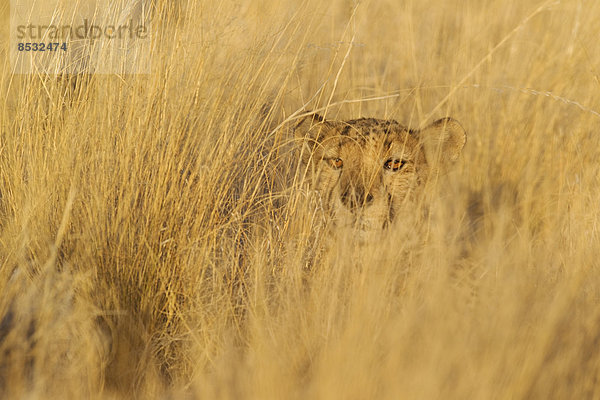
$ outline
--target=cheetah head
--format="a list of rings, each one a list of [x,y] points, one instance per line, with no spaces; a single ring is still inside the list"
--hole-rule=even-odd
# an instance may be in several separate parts
[[[295,134],[300,147],[302,171],[310,186],[320,194],[323,207],[332,217],[335,228],[351,227],[357,229],[363,234],[380,231],[398,218],[402,210],[413,208],[417,196],[427,179],[435,172],[443,171],[459,157],[466,141],[466,132],[456,120],[449,118],[440,119],[422,130],[411,130],[393,120],[366,118],[344,121],[327,120],[316,114],[304,118],[296,125]]]

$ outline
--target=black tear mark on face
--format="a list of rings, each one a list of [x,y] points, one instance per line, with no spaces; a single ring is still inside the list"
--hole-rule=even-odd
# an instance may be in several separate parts
[[[394,210],[392,206],[392,195],[388,193],[387,197],[388,217],[386,221],[384,221],[384,227],[386,226],[394,220],[395,214]]]

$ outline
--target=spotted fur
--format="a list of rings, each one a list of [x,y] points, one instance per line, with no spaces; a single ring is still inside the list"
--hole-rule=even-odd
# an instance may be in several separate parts
[[[301,151],[302,171],[310,186],[321,194],[324,208],[330,213],[337,227],[352,227],[364,233],[379,231],[394,221],[401,210],[414,203],[416,196],[429,176],[435,171],[440,171],[458,158],[466,141],[466,133],[458,122],[450,118],[441,119],[421,130],[412,130],[393,120],[363,118],[344,121],[331,121],[316,114],[302,119],[296,127],[295,132]]]

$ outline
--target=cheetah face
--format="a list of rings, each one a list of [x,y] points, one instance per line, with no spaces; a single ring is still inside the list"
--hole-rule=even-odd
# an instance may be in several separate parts
[[[419,131],[409,129],[395,121],[367,118],[345,121],[328,121],[317,115],[304,118],[297,126],[295,132],[301,148],[302,169],[311,188],[319,192],[324,208],[331,216],[336,228],[354,228],[365,234],[380,231],[394,221],[401,211],[415,206],[416,194],[433,171],[441,169],[457,159],[466,141],[465,131],[456,120],[448,118],[442,119]]]

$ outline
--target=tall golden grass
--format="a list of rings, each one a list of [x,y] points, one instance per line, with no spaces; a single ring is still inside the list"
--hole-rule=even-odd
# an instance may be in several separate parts
[[[5,27],[0,68],[0,390],[3,398],[136,398],[495,399],[600,398],[599,155],[600,89],[600,6],[588,0],[540,1],[365,1],[191,2],[156,2],[151,75],[12,75]],[[460,121],[469,137],[461,159],[450,174],[440,177],[424,243],[414,244],[410,234],[423,229],[400,221],[383,241],[360,247],[321,228],[323,216],[301,184],[290,127],[305,109],[319,110],[329,118],[390,117],[415,127],[449,114]],[[478,233],[467,236],[472,201],[479,204]],[[8,3],[0,6],[7,22]]]

